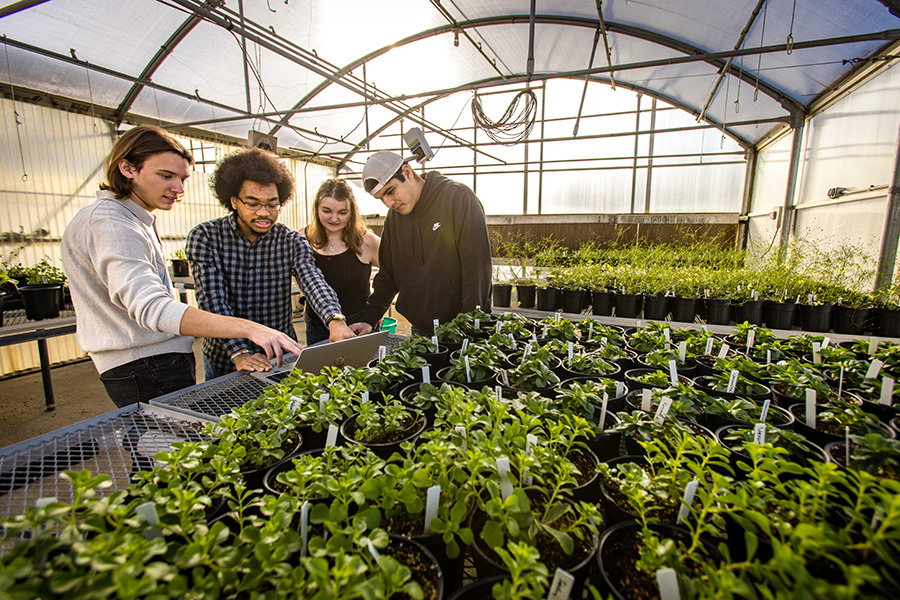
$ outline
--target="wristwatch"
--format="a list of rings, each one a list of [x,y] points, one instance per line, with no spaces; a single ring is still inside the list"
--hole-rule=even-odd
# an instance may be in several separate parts
[[[325,319],[325,325],[328,326],[332,321],[337,320],[341,321],[346,322],[346,316],[340,313],[335,313]]]

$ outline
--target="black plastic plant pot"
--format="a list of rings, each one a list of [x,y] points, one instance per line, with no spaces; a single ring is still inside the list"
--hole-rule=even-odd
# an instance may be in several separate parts
[[[725,439],[729,432],[738,429],[752,429],[754,425],[744,424],[726,425],[716,430],[715,435],[715,439],[730,452],[730,459],[734,469],[735,475],[738,476],[744,472],[737,464],[738,462],[751,463],[750,455],[741,448],[733,448],[726,443]],[[828,456],[824,451],[823,447],[808,439],[804,439],[804,445],[805,451],[803,454],[791,453],[785,456],[790,460],[804,466],[809,466],[813,461],[824,462],[829,462]],[[789,475],[785,479],[793,479],[794,477]]]
[[[801,304],[798,308],[799,312],[801,329],[805,331],[827,332],[831,330],[832,317],[834,306],[830,304],[822,305],[809,305]]]
[[[467,525],[475,534],[474,542],[470,547],[478,579],[508,575],[509,571],[493,551],[486,547],[478,532],[482,530],[487,518],[484,513],[476,509],[469,518]],[[560,551],[547,553],[548,557],[552,555],[558,560],[564,556],[568,564],[553,564],[550,558],[542,558],[550,572],[555,572],[556,567],[562,568],[574,576],[575,582],[569,598],[581,598],[584,585],[589,574],[599,545],[599,536],[593,535],[591,539],[591,548],[587,555],[582,557],[568,557]]]
[[[430,550],[417,539],[393,534],[389,534],[390,541],[387,547],[380,550],[381,554],[390,556],[407,567],[412,571],[411,579],[420,583],[423,589],[423,598],[443,598],[445,587],[444,574],[438,561]]]
[[[745,425],[751,423],[748,421],[742,421],[730,416],[712,413],[707,410],[701,417],[700,422],[706,427],[714,431],[722,427],[729,425]],[[791,429],[795,420],[793,414],[781,407],[770,405],[766,421],[768,425],[774,426],[780,429]]]
[[[60,302],[60,297],[61,285],[57,284],[36,284],[19,287],[19,292],[21,296],[27,320],[41,320],[55,318],[59,317],[61,307]]]
[[[449,365],[450,351],[451,353],[450,347],[442,343],[438,345],[438,352],[425,353],[417,354],[429,364],[432,377],[434,377],[438,371]],[[421,371],[420,373],[420,380],[421,378]]]
[[[764,300],[751,300],[738,305],[732,305],[732,320],[739,324],[746,322],[756,325],[761,325],[763,322],[763,314]]]
[[[667,369],[657,368],[638,368],[625,371],[624,376],[624,381],[630,390],[637,391],[644,389],[651,389],[668,387],[670,383],[670,376]],[[654,372],[661,372],[665,375],[667,383],[664,385],[653,385],[638,380],[637,377]],[[691,380],[679,374],[679,379],[690,385]]]
[[[537,310],[544,311],[556,311],[560,300],[560,289],[553,287],[549,287],[545,288],[536,289],[537,305]]]
[[[464,375],[462,381],[447,377],[451,367],[447,367],[441,370],[436,374],[437,380],[453,385],[457,385],[469,388],[469,389],[478,390],[485,386],[493,386],[496,381],[496,375],[492,375],[490,378],[480,380],[466,381]]]
[[[612,314],[613,304],[612,294],[605,290],[596,290],[591,292],[592,312],[594,315],[605,316],[609,316]]]
[[[615,600],[626,600],[643,596],[644,591],[659,589],[655,575],[651,573],[645,575],[634,565],[640,557],[641,527],[636,521],[627,521],[611,526],[601,536],[596,561],[597,570],[592,578],[592,585],[597,580],[595,585],[603,598],[611,597]],[[686,528],[670,524],[661,523],[648,526],[661,538],[677,539],[689,544],[690,534]],[[716,550],[718,539],[700,539],[710,562],[720,562],[722,558],[720,553]]]
[[[693,323],[699,312],[698,310],[699,298],[689,298],[675,297],[670,300],[673,319],[676,322]]]
[[[818,428],[812,428],[806,422],[806,403],[802,402],[791,405],[788,410],[795,416],[794,431],[802,435],[808,440],[823,448],[831,442],[844,440],[844,434],[836,435]],[[884,423],[879,423],[882,435],[888,438],[894,438],[896,434],[891,427]],[[851,434],[855,433],[851,424]]]
[[[533,308],[535,305],[535,286],[531,285],[521,285],[517,284],[516,287],[517,301],[520,308]]]
[[[647,296],[645,299],[643,316],[645,319],[658,321],[665,320],[669,312],[670,299],[663,295],[658,295],[654,296]]]
[[[437,412],[437,405],[432,405],[426,408],[417,405],[416,397],[424,382],[417,382],[408,385],[402,388],[399,393],[399,399],[407,406],[414,410],[421,412],[425,417],[430,425],[427,429],[433,428],[434,418]],[[432,381],[432,385],[441,386],[441,381]]]
[[[633,294],[615,294],[613,300],[615,311],[615,316],[625,318],[637,318],[641,312],[643,305],[644,296]]]
[[[182,259],[172,259],[172,264],[173,276],[178,277],[190,277],[190,265],[189,261]]]
[[[508,284],[494,284],[492,288],[492,301],[494,306],[499,307],[510,307],[511,299],[512,286]]]
[[[281,461],[269,468],[263,476],[262,489],[277,496],[283,493],[298,494],[298,490],[293,490],[287,485],[277,481],[277,477],[282,473],[294,469],[293,459],[303,456],[310,455],[321,456],[324,452],[324,448],[315,448],[308,450],[304,450]],[[322,497],[320,498],[307,498],[312,503],[331,501],[331,497]]]
[[[582,310],[586,293],[585,290],[580,289],[566,290],[562,290],[562,300],[561,304],[563,312],[567,313],[580,314]]]
[[[575,450],[576,453],[580,455],[577,459],[570,454],[567,458],[579,468],[583,481],[572,490],[572,499],[575,501],[581,501],[596,504],[599,499],[599,488],[598,484],[599,474],[597,467],[600,461],[598,456],[592,451]]]
[[[271,468],[283,462],[287,462],[300,451],[303,441],[302,436],[295,432],[291,435],[297,436],[293,442],[290,436],[286,436],[281,448],[284,453],[282,458],[279,460],[272,459],[269,463],[255,468],[241,469],[240,474],[244,479],[248,489],[263,489],[263,481],[266,474]]]
[[[380,458],[387,459],[395,453],[401,452],[401,443],[408,441],[415,441],[425,431],[427,424],[427,419],[420,413],[409,411],[417,418],[406,430],[400,433],[392,441],[366,442],[357,440],[355,435],[358,430],[356,420],[359,414],[355,413],[344,420],[340,427],[340,433],[345,443],[354,443],[359,444],[369,449]]]
[[[758,390],[757,392],[745,393],[736,392],[732,393],[718,390],[713,387],[714,382],[711,376],[699,376],[694,379],[695,386],[711,395],[727,399],[734,399],[739,397],[751,399],[759,404],[772,397],[772,392],[771,388],[755,381],[745,380]]]
[[[607,402],[607,414],[618,412],[625,409],[625,398],[629,390],[627,386],[623,385],[623,390],[622,394],[609,396]],[[592,381],[599,381],[604,378],[598,378],[586,376],[577,376],[562,381],[558,387],[561,389],[566,389],[571,388],[573,383],[586,383]],[[595,416],[599,416],[601,398],[595,405],[596,407]],[[607,379],[613,379],[611,376]]]
[[[764,305],[764,319],[766,327],[773,329],[790,330],[793,326],[795,316],[796,306],[794,302],[783,302],[766,301]]]
[[[601,501],[605,516],[605,525],[608,527],[619,523],[631,521],[637,519],[637,514],[631,511],[630,507],[619,504],[610,492],[607,483],[601,475],[599,482]],[[605,461],[608,466],[614,467],[620,464],[634,463],[643,466],[647,466],[647,458],[643,455],[637,455],[627,454]]]
[[[731,320],[731,306],[729,301],[724,299],[705,299],[706,313],[706,321],[711,324],[728,325]]]
[[[871,316],[873,312],[871,308],[854,308],[842,306],[835,306],[832,318],[832,325],[835,332],[838,333],[852,335],[861,335],[866,331],[871,330]]]
[[[612,361],[605,361],[611,366],[611,371],[604,373],[585,373],[573,370],[567,366],[567,359],[562,359],[562,365],[558,370],[554,370],[562,381],[577,379],[592,380],[600,380],[606,378],[620,381],[623,380],[623,373],[620,365]]]
[[[883,337],[900,337],[900,310],[894,310],[880,308],[876,310],[877,334]]]

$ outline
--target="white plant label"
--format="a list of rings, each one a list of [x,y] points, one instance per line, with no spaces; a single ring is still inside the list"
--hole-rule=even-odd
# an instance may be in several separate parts
[[[438,328],[439,324],[439,319],[434,319],[433,322],[433,326],[435,329]]]
[[[755,290],[752,293],[752,297],[753,301],[757,301],[759,298],[759,292]]]
[[[422,375],[423,383],[431,384],[430,368],[430,365],[426,365],[422,367]]]
[[[695,479],[687,483],[682,502],[677,519],[676,524],[682,523],[689,513],[700,481]]]
[[[461,355],[465,354],[469,344],[469,340],[470,339],[466,338],[462,341],[460,352]]]
[[[865,378],[868,379],[873,379],[877,377],[880,371],[883,366],[883,362],[878,359],[873,359],[866,373]]]
[[[671,336],[670,329],[668,328],[664,328],[663,331],[664,338],[667,343],[671,343]]]
[[[531,338],[534,343],[537,343],[538,341],[536,333],[532,333]]]
[[[840,368],[839,377],[839,384],[838,393],[837,395],[839,399],[842,397],[842,391],[844,375],[844,367],[843,364]]]
[[[328,430],[326,437],[326,447],[331,447],[336,445],[337,438],[338,434],[338,426],[334,424],[330,424]]]
[[[155,502],[149,501],[138,505],[135,509],[136,513],[142,516],[147,522],[148,526],[153,526],[159,523],[160,520],[158,514]]]
[[[821,364],[821,344],[818,342],[812,342],[813,364]]]
[[[574,586],[575,580],[574,576],[561,568],[557,567],[549,589],[547,600],[569,600]]]
[[[723,343],[719,351],[717,356],[720,358],[725,358],[730,350],[730,348],[728,344]]]
[[[472,382],[471,374],[469,356],[464,356],[464,361],[466,373],[467,382],[470,383]]]
[[[625,386],[623,382],[617,382],[616,385],[616,396],[617,398],[623,396],[625,393]]]
[[[435,334],[431,339],[433,348],[434,348],[434,353],[438,353],[440,351],[439,348],[439,343],[438,338]],[[499,327],[499,322],[498,325]]]
[[[528,458],[533,455],[534,447],[537,443],[537,437],[531,433],[526,436],[526,443],[525,454]],[[522,484],[529,487],[533,482],[533,476],[525,474],[523,474],[522,479]]]
[[[330,394],[326,393],[320,395],[319,400],[319,408],[320,412],[325,412],[327,403],[330,398]]]
[[[437,517],[439,507],[441,487],[440,485],[435,485],[428,488],[426,495],[425,518],[424,533],[426,534],[431,533],[431,529],[430,524],[433,519]]]
[[[871,357],[873,354],[874,356],[877,351],[878,344],[878,340],[875,338],[871,338],[869,344],[868,353]]]
[[[754,426],[754,442],[761,445],[765,444],[766,430],[766,423],[756,423]]]
[[[508,372],[507,374],[506,370],[500,370],[499,375],[502,385],[509,387]]]
[[[369,396],[369,392],[370,391],[366,390],[362,392],[361,401],[361,403],[368,403],[370,399]]]
[[[295,412],[299,406],[301,400],[297,395],[292,395],[290,401],[288,405],[288,411]]]
[[[465,426],[455,426],[454,430],[463,438],[461,445],[463,451],[467,451],[467,431]]]
[[[607,345],[608,339],[607,337],[602,337],[601,340],[601,347],[605,347]]]
[[[762,407],[759,421],[766,422],[769,409],[772,401],[768,399],[764,401],[763,407]]]
[[[544,324],[542,330],[542,337],[545,338],[547,337],[548,333],[548,328],[547,324]]]
[[[567,356],[568,362],[568,367],[572,366],[573,357],[574,353],[574,342],[570,341],[568,343],[568,352]]]
[[[307,556],[307,547],[309,532],[309,501],[305,500],[301,506],[301,521],[300,525],[301,541],[301,557]]]
[[[687,342],[684,341],[680,342],[678,347],[679,349],[679,362],[684,363],[686,360],[687,346]]]
[[[752,349],[755,343],[756,330],[752,329],[748,331],[746,343],[748,349]]]
[[[386,356],[387,350],[386,346],[380,345],[382,346],[379,346],[377,354],[377,358],[378,362],[380,362],[384,360]]]
[[[532,346],[532,342],[528,342],[526,345],[525,349],[523,351],[523,359],[527,357],[531,352]]]
[[[498,386],[495,386],[495,397],[498,402],[504,402],[502,391],[502,387],[500,385],[496,385]]]
[[[649,413],[651,410],[651,395],[652,393],[650,389],[642,389],[642,400],[641,407],[643,411]]]
[[[806,425],[812,428],[816,429],[816,409],[817,405],[816,398],[816,390],[812,389],[806,389],[805,395],[806,415]]]
[[[136,513],[140,515],[146,520],[148,525],[144,532],[145,539],[150,540],[157,538],[162,537],[162,531],[156,525],[160,522],[155,502],[149,501],[140,505],[135,508]]]
[[[705,351],[704,350],[704,355],[708,356],[712,354],[714,342],[714,338],[708,338],[706,342]]]
[[[677,575],[674,569],[670,568],[665,568],[657,570],[656,575],[660,598],[662,600],[680,600],[680,592]]]
[[[821,345],[821,349],[826,349],[829,345],[831,341],[829,337],[825,336],[824,335]]]
[[[593,339],[593,321],[591,320],[588,325],[588,339],[591,340]]]
[[[558,312],[554,314],[554,319],[557,323],[561,321],[561,313]]]
[[[736,369],[732,369],[727,387],[727,393],[734,394],[736,389],[737,384],[739,375],[739,371]]]
[[[603,398],[601,404],[601,412],[598,424],[601,431],[605,430],[604,429],[608,403],[609,398],[608,393],[604,391]]]
[[[517,349],[517,344],[515,340],[514,336],[511,332],[508,336],[510,340],[513,351]]]
[[[368,550],[375,561],[377,562],[380,557],[379,553],[374,546],[371,540],[367,540],[367,546]]]
[[[496,460],[498,472],[500,479],[501,495],[503,500],[505,500],[513,493],[513,485],[509,478],[509,473],[510,467],[509,458],[505,457],[501,457]]]
[[[892,406],[892,398],[895,381],[892,377],[885,376],[882,380],[882,385],[881,390],[880,401],[881,405]]]
[[[850,463],[850,427],[845,425],[845,466],[849,467]]]
[[[662,424],[666,417],[671,407],[673,402],[671,398],[667,397],[663,397],[658,407],[654,417],[654,423]]]
[[[673,359],[669,361],[669,368],[670,378],[673,385],[678,385],[678,372],[677,365],[676,361]]]
[[[766,352],[766,365],[770,365],[771,363],[771,349],[767,349]]]
[[[474,322],[474,327],[476,330],[480,330],[480,319],[476,318]]]

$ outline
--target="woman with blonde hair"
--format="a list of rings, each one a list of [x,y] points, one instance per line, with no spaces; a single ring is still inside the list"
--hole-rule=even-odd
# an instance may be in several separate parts
[[[326,281],[337,294],[342,308],[346,312],[348,324],[357,322],[371,292],[370,282],[372,266],[379,267],[379,256],[380,238],[367,228],[358,208],[352,189],[346,181],[332,177],[323,183],[316,194],[311,221],[306,230],[306,236],[313,250],[316,265],[322,272]],[[305,313],[307,346],[329,338],[329,333],[322,320],[307,303]]]

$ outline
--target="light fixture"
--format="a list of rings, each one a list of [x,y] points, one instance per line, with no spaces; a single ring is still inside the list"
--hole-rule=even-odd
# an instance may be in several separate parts
[[[459,29],[455,29],[453,30],[454,36],[454,47],[459,47],[459,35],[460,31]]]

